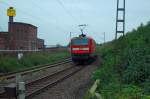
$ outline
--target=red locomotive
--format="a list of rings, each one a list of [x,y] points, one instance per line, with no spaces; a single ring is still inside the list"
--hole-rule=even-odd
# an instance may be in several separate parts
[[[96,44],[94,40],[90,37],[85,36],[87,35],[82,34],[80,35],[78,36],[80,37],[75,37],[71,39],[70,46],[72,58],[73,61],[79,63],[87,61],[89,61],[95,58],[96,55],[95,54]]]

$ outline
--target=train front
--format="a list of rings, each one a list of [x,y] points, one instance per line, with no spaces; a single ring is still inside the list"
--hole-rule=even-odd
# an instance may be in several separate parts
[[[71,45],[70,46],[71,50],[72,60],[75,62],[81,62],[89,59],[90,51],[90,42],[89,38],[85,37],[76,37],[71,40]]]

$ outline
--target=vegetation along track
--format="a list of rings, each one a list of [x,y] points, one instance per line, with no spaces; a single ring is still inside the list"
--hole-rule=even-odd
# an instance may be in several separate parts
[[[30,68],[25,70],[14,72],[3,74],[0,75],[0,81],[4,79],[6,80],[10,79],[15,78],[17,74],[20,74],[21,76],[26,75],[31,73],[41,71],[39,70],[44,70],[45,69],[54,67],[59,66],[63,64],[65,64],[71,62],[71,58],[66,58],[68,59],[65,59],[56,63],[50,64],[41,65]]]
[[[33,68],[28,68],[30,69],[15,72],[5,74],[1,75],[0,76],[0,84],[2,81],[2,86],[0,86],[1,87],[0,92],[0,98],[6,95],[3,94],[5,94],[5,90],[4,92],[3,87],[7,85],[9,83],[4,84],[3,85],[3,81],[12,81],[13,79],[13,82],[8,82],[11,83],[13,83],[15,80],[16,75],[19,74],[22,76],[31,75],[33,73],[39,72],[44,70],[44,71],[48,69],[50,69],[54,67],[59,67],[57,66],[68,64],[66,63],[71,63],[71,61],[72,63],[71,58],[66,58],[68,59],[65,59],[56,63],[50,64],[40,65]]]

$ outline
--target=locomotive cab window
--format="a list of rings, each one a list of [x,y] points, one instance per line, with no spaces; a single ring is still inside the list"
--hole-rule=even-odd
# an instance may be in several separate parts
[[[72,45],[88,45],[89,40],[86,38],[82,39],[76,39],[72,40]]]

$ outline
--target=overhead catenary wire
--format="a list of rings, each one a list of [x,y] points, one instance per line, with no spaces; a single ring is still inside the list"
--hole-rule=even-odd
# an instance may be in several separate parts
[[[101,43],[104,39],[104,37],[102,37],[95,32],[90,29],[92,28],[89,28],[91,32],[90,31],[90,35],[92,31],[92,34],[95,34],[93,36],[99,40],[100,40]],[[86,29],[86,31],[87,31],[87,30]]]
[[[74,18],[74,15],[69,11],[61,0],[56,0],[59,5],[63,8],[66,13],[66,15],[67,13],[69,17],[70,16],[76,25],[77,26],[81,23],[78,19],[77,20],[75,16]],[[73,32],[72,31],[72,33],[73,33]]]
[[[89,28],[92,32],[93,33],[98,37],[101,39],[103,39],[103,37],[97,34],[91,26],[89,26]]]
[[[95,36],[97,38],[102,41],[104,40],[103,34],[102,30],[101,32],[96,31],[98,32],[94,31],[93,27],[90,26],[90,27],[87,28],[90,29],[91,32],[89,33],[93,33]],[[84,21],[85,17],[82,17],[82,12],[80,12],[79,14],[78,12],[78,17],[75,18],[77,19],[73,18],[75,21],[76,19],[79,20],[80,23],[88,23]],[[60,1],[62,6],[66,8],[64,9],[67,9],[67,11],[69,11],[66,6],[65,7],[65,2],[62,2],[62,0],[57,0]],[[81,7],[79,10],[80,11],[82,11]],[[73,14],[72,15],[74,18]],[[88,21],[87,19],[86,21]],[[82,6],[82,5],[81,4],[81,6]],[[77,7],[78,7],[78,6],[77,5]],[[76,9],[77,9],[77,8],[76,7]],[[91,18],[91,20],[92,20],[92,19]]]
[[[20,12],[26,15],[26,16],[28,15],[28,17],[32,18],[31,18],[36,20],[36,23],[38,21],[38,22],[41,22],[41,20],[47,23],[47,24],[51,24],[51,23],[49,23],[48,21],[44,21],[44,19],[42,19],[40,17],[37,17],[37,16],[33,16],[28,13],[27,14],[25,14],[27,12],[23,11],[20,9],[17,8],[19,11]],[[57,27],[58,29],[56,29],[62,32],[65,33],[66,30],[63,29],[63,28],[60,27],[56,24],[55,25],[53,24],[54,26]],[[32,2],[32,4],[34,4],[35,6],[36,7],[38,8],[41,9],[41,12],[45,11],[46,12],[43,8],[39,6],[35,3]],[[6,3],[5,1],[4,3],[6,6],[10,6],[11,5]],[[41,34],[38,33],[38,35],[41,35]],[[56,23],[58,23],[57,21]],[[49,13],[49,12],[47,11]],[[34,21],[35,22],[35,21]],[[43,34],[42,35],[43,35]]]
[[[24,11],[18,8],[16,9],[20,11],[19,12],[23,14],[27,17],[33,20],[37,20],[35,21],[40,20],[41,20],[39,17],[31,15],[32,14],[27,13]],[[3,4],[9,7],[13,5],[11,5],[5,2],[0,2]]]
[[[32,4],[34,4],[34,6],[35,6],[41,10],[42,12],[49,13],[46,15],[50,14],[52,17],[53,15],[53,14],[46,10],[35,2],[31,0]],[[67,10],[67,12],[66,13],[71,17],[74,22],[76,22],[77,22],[73,15],[66,9],[62,2],[60,0],[59,5],[60,5],[64,8],[62,9],[65,9],[65,12]],[[73,30],[73,25],[71,25],[67,28],[72,28]],[[59,29],[65,31],[62,27],[58,27]],[[58,23],[56,17],[54,19],[56,23]],[[58,2],[57,1],[57,3],[58,3]],[[76,24],[77,24],[78,23],[76,23]]]
[[[36,21],[40,22],[42,21],[40,20],[45,21],[39,17],[35,16],[33,16],[33,15],[26,12],[18,8],[15,9],[20,10],[17,12],[24,13],[22,14],[30,18],[31,19],[37,20],[33,22],[38,22]],[[6,2],[2,2],[3,5],[4,3],[4,5],[9,7],[12,6],[12,5]],[[63,28],[62,27],[61,32],[63,32]],[[49,23],[47,21],[44,22]],[[40,6],[39,10],[41,8]],[[60,30],[60,28],[57,29]],[[35,5],[37,6],[36,3]],[[38,7],[39,7],[39,6],[38,5]],[[42,12],[43,12],[43,11],[42,10]],[[57,24],[56,23],[56,25],[57,25]]]
[[[35,16],[34,16],[28,12],[28,13],[18,8],[16,9],[20,11],[19,12],[23,14],[27,17],[33,20],[36,20],[33,22],[38,22],[36,21],[41,22],[41,20],[45,22],[46,23],[51,24],[53,24],[48,21],[40,18],[41,17]],[[11,5],[5,2],[2,2],[2,4],[3,4],[10,7]],[[58,28],[57,25],[56,27]]]
[[[37,7],[40,11],[41,9],[41,12],[45,12],[47,15],[52,15],[50,16],[54,15],[52,14],[40,6],[36,3],[34,1],[30,0],[35,7],[36,5],[36,9]],[[58,26],[57,26],[60,30],[65,31],[62,27]],[[57,20],[56,19],[52,19],[55,20],[56,24],[57,22]],[[49,14],[47,14],[47,13],[48,13]]]
[[[52,17],[53,13],[52,15],[49,11],[46,10],[42,7],[32,0],[31,1],[33,5],[34,3],[34,7],[35,6],[41,10],[43,12],[47,13],[47,16],[49,13]],[[65,31],[67,30],[65,30],[61,27],[58,29],[63,30],[63,31],[65,34],[64,30]],[[54,19],[56,23],[58,23],[56,17]],[[68,28],[72,28],[73,30],[73,26],[70,25]],[[39,0],[39,1],[40,1],[41,0]],[[69,32],[69,31],[68,30],[68,32]]]
[[[77,25],[81,23],[71,14],[73,13],[70,13],[70,12],[65,6],[61,0],[56,0],[62,7],[67,14],[72,18]]]
[[[60,1],[62,0],[57,0],[57,1],[64,9],[74,20],[78,22],[79,25],[79,23],[77,19],[75,19],[75,18],[66,8],[62,2]],[[97,37],[102,40],[104,39],[104,38],[100,36],[94,31],[93,32],[93,28],[88,26],[89,27],[91,32],[97,36],[95,37]],[[83,22],[83,19],[81,14],[79,13],[78,12],[79,16],[78,19],[80,20],[80,24],[82,21],[82,23],[86,23],[87,22]],[[81,10],[80,9],[80,11],[81,11]]]
[[[56,0],[59,5],[62,6],[62,7],[66,13],[67,14],[69,15],[72,20],[73,20],[77,27],[79,24],[79,23],[83,23],[83,19],[84,19],[81,15],[77,17],[76,17],[69,11],[65,5],[66,4],[61,1],[63,0]],[[41,18],[42,17],[34,16],[32,14],[22,10],[18,8],[16,9],[18,9],[20,13],[22,13],[26,16],[32,19],[33,20],[37,20],[33,22],[38,22],[36,21],[41,22],[41,20],[45,21],[44,22],[49,24],[50,22],[46,20],[42,19]],[[43,12],[48,12],[48,14],[53,15],[51,13],[43,8],[35,2],[31,0],[32,4],[36,7]],[[94,29],[91,27],[89,27],[90,31],[94,34],[96,35],[96,37],[100,39],[100,38],[103,39],[103,38],[98,35],[98,32],[97,34],[94,30],[93,32]],[[1,2],[8,6],[9,6],[11,5],[6,2]],[[58,25],[57,28],[62,30],[63,32],[64,30],[64,29],[59,27]],[[79,12],[78,14],[80,14]]]
[[[91,26],[90,24],[90,27],[88,23],[88,29],[90,29],[90,30],[96,37],[97,38],[101,40],[102,42],[104,39],[105,38],[97,34]],[[83,19],[84,19],[81,14],[83,12],[79,12],[81,13],[78,13],[78,17],[80,21],[80,22],[85,23],[87,22],[83,21]],[[81,8],[80,11],[82,11]],[[79,7],[78,8],[79,10]]]

